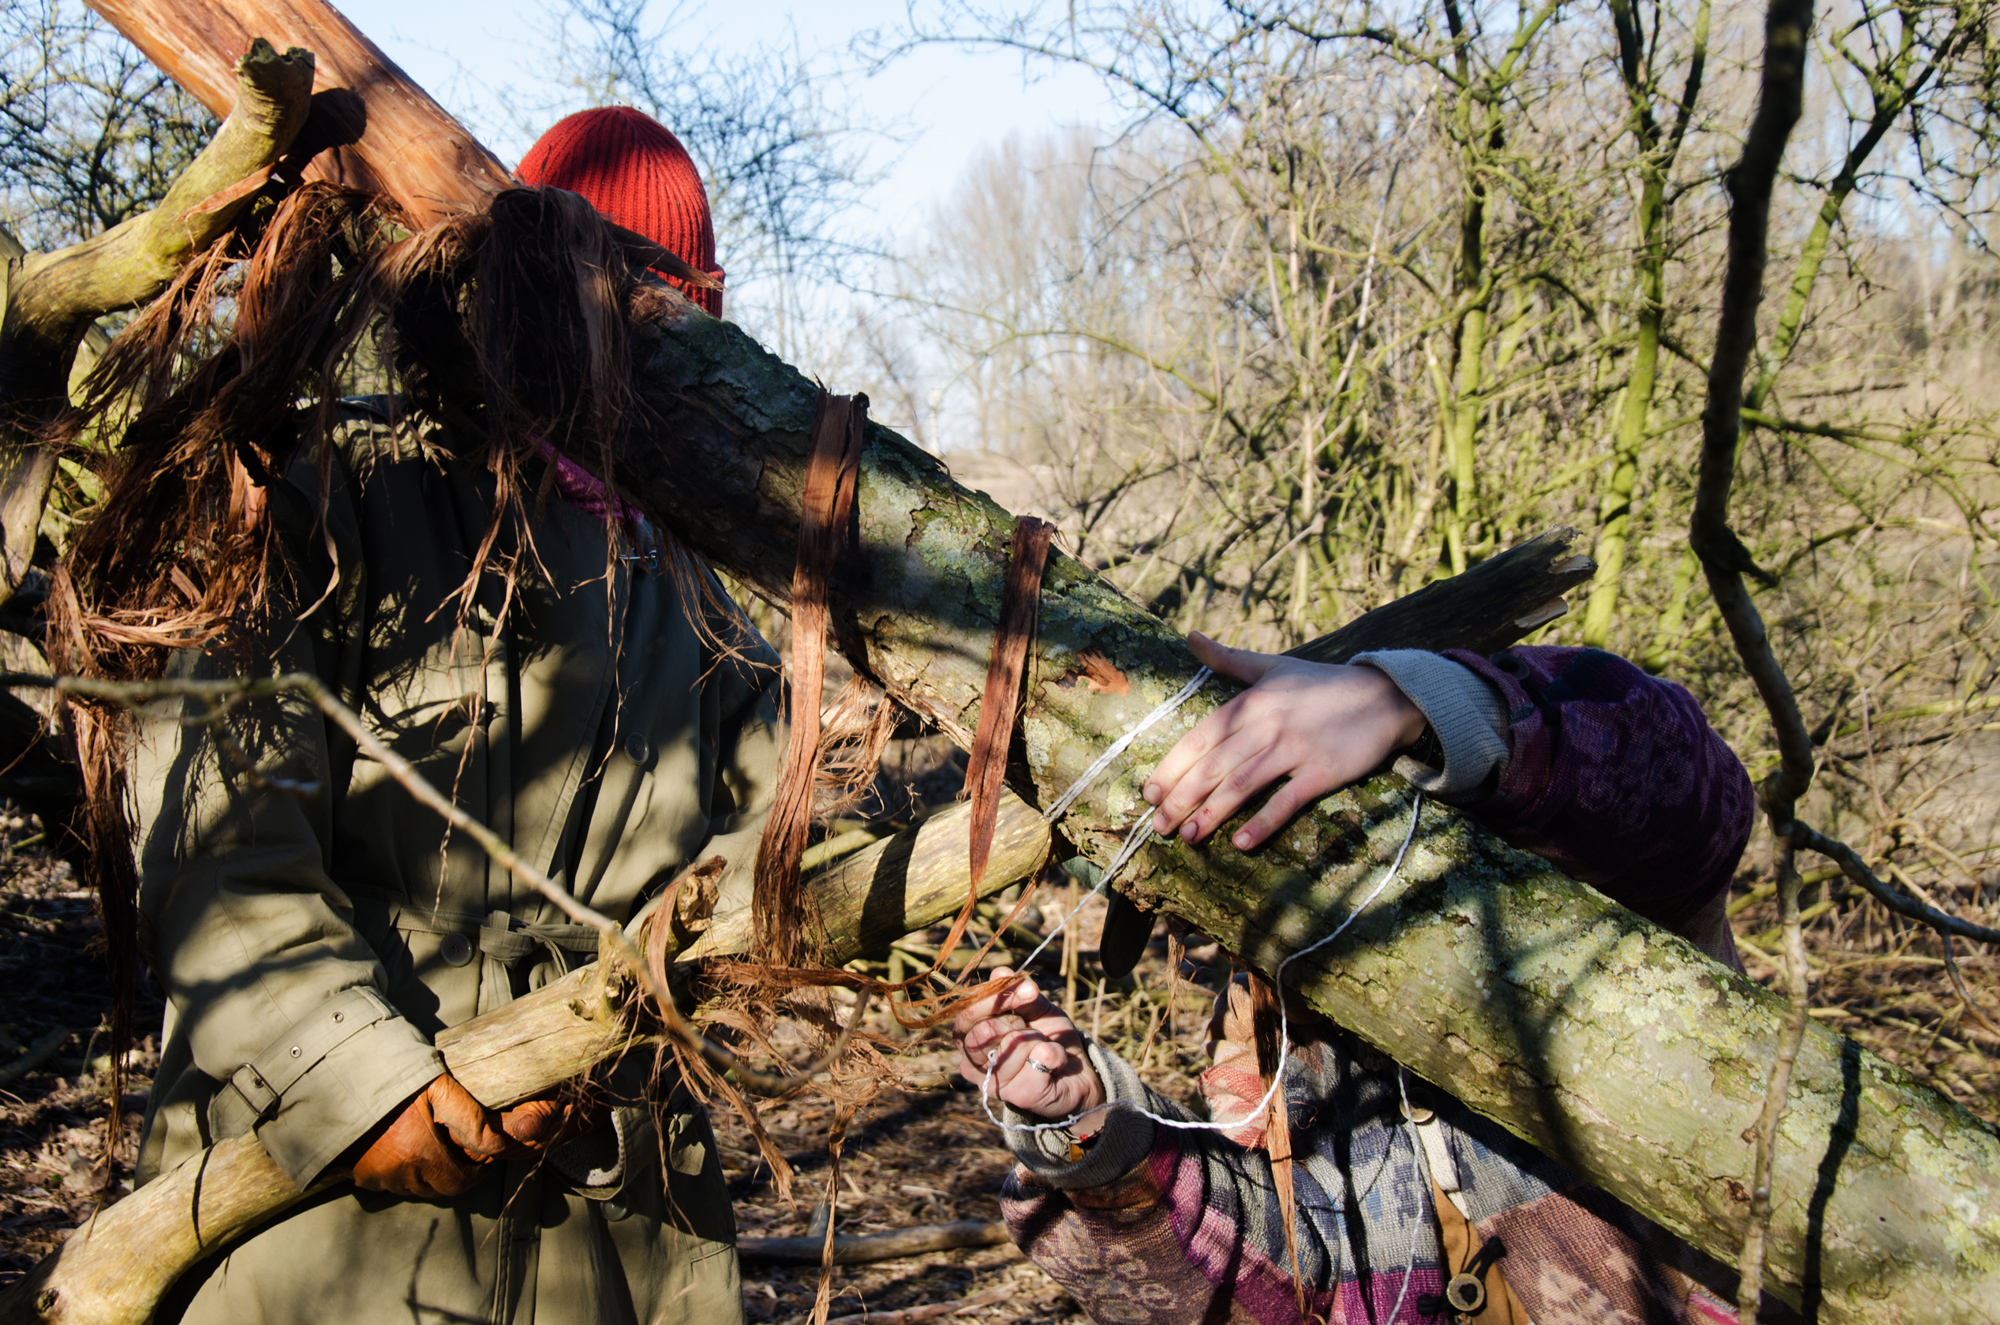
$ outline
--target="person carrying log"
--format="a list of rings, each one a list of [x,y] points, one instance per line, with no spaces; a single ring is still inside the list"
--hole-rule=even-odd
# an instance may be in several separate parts
[[[428,779],[587,904],[623,923],[695,863],[721,856],[741,878],[754,856],[783,741],[776,662],[705,567],[628,507],[610,480],[627,413],[617,349],[636,288],[591,205],[706,272],[715,262],[707,197],[690,158],[671,132],[631,110],[606,110],[563,120],[526,157],[527,188],[499,199],[491,216],[407,239],[400,260],[341,247],[372,203],[309,183],[283,202],[246,274],[229,359],[143,411],[127,433],[128,464],[67,565],[69,660],[103,675],[147,670],[113,647],[137,639],[172,676],[316,675]],[[410,795],[297,695],[243,704],[220,721],[196,708],[138,725],[132,740],[143,944],[169,1003],[137,1174],[142,1184],[217,1141],[253,1130],[292,1181],[318,1194],[182,1279],[159,1318],[184,1321],[727,1322],[742,1316],[732,1218],[716,1145],[701,1107],[650,1052],[629,1058],[590,1093],[489,1111],[447,1074],[432,1037],[595,958],[599,934],[566,918]],[[300,409],[284,366],[306,360],[330,381],[323,312],[394,330],[388,353],[409,393]],[[455,292],[470,273],[495,321],[468,327]],[[217,432],[197,435],[202,409],[232,398]],[[626,303],[610,333],[589,321],[612,298]],[[219,455],[220,475],[204,494],[194,467]],[[232,589],[227,615],[202,612],[217,589]],[[148,505],[170,475],[174,507]]]
[[[1217,1000],[1202,1094],[1219,1131],[1175,1128],[1195,1115],[1144,1085],[1130,1064],[1088,1038],[1026,979],[963,1011],[954,1025],[964,1078],[999,1102],[1017,1164],[1001,1198],[1014,1239],[1100,1321],[1474,1320],[1490,1325],[1734,1321],[1734,1270],[1697,1254],[1518,1139],[1289,1000],[1280,1107],[1260,1112],[1273,1069],[1274,999],[1238,978]],[[1284,782],[1230,840],[1252,851],[1307,804],[1396,758],[1396,769],[1427,794],[1460,806],[1514,845],[1540,855],[1740,970],[1724,904],[1755,810],[1748,775],[1685,690],[1600,650],[1520,646],[1499,653],[1382,651],[1339,667],[1227,648],[1195,634],[1194,653],[1217,673],[1254,684],[1183,737],[1145,783],[1156,831],[1200,842],[1267,785]],[[1766,1319],[1791,1318],[1773,1302]]]

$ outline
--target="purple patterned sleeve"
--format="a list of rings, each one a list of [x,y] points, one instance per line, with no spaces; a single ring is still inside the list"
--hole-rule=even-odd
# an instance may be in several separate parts
[[[1655,922],[1686,932],[1717,908],[1748,840],[1755,797],[1745,769],[1685,689],[1602,650],[1559,647],[1519,647],[1486,657],[1460,650],[1445,653],[1498,688],[1509,706],[1509,760],[1494,789],[1461,807],[1510,844],[1538,855]]]

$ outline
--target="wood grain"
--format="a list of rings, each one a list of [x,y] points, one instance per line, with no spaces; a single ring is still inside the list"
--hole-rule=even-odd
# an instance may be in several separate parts
[[[332,5],[315,0],[92,0],[91,4],[154,63],[217,116],[227,112],[234,99],[233,61],[259,36],[280,47],[297,46],[314,52],[318,63],[307,148],[318,149],[304,175],[386,195],[397,202],[418,229],[449,216],[482,209],[493,194],[514,183],[503,165]]]

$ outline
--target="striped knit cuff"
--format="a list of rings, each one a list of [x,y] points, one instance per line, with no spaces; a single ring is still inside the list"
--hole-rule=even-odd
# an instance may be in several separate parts
[[[1358,655],[1351,661],[1381,670],[1423,714],[1444,749],[1445,761],[1441,771],[1406,755],[1396,761],[1395,770],[1420,790],[1447,802],[1477,796],[1497,768],[1503,769],[1508,758],[1508,715],[1505,700],[1491,685],[1470,669],[1437,654],[1421,650],[1385,650]]]
[[[1182,1112],[1144,1085],[1130,1065],[1108,1050],[1086,1040],[1087,1052],[1113,1106],[1103,1114],[1103,1125],[1079,1161],[1068,1159],[1076,1139],[1068,1128],[1031,1132],[1008,1132],[1003,1135],[1014,1156],[1042,1186],[1070,1190],[1099,1187],[1121,1179],[1144,1161],[1152,1149],[1155,1127],[1152,1120],[1117,1104],[1128,1103],[1168,1117]],[[1006,1107],[1002,1117],[1014,1124],[1042,1122]]]

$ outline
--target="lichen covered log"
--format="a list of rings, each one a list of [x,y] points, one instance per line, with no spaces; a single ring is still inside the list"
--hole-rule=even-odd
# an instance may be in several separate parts
[[[1754,1121],[1784,1014],[1778,998],[1587,887],[1506,846],[1448,807],[1430,805],[1403,876],[1339,943],[1288,969],[1287,978],[1320,1011],[1709,1254],[1732,1261],[1747,1218]],[[1843,1038],[1815,1026],[1799,1063],[1775,1176],[1770,1281],[1788,1299],[1817,1301],[1827,1321],[1976,1320],[2000,1294],[2000,1136],[1953,1103]],[[857,502],[860,545],[836,572],[835,633],[855,665],[881,679],[900,700],[963,743],[974,730],[1013,518],[987,497],[954,484],[942,464],[881,425],[870,425]],[[636,475],[635,494],[729,572],[781,605],[787,593],[814,385],[732,326],[689,310],[662,327],[638,383],[664,421]],[[1121,885],[1142,902],[1180,915],[1263,969],[1326,932],[1369,887],[1409,822],[1408,788],[1386,777],[1326,798],[1260,851],[1239,854],[1219,831],[1208,846],[1156,845]],[[1178,635],[1071,557],[1051,557],[1021,728],[1028,780],[1015,790],[1047,804],[1113,739],[1186,681],[1195,666]],[[1064,830],[1101,859],[1140,812],[1143,772],[1234,688],[1219,682],[1140,740],[1118,773],[1082,798]],[[1448,638],[1404,639],[1439,648]]]

